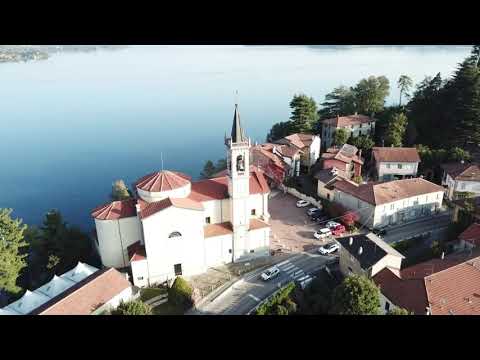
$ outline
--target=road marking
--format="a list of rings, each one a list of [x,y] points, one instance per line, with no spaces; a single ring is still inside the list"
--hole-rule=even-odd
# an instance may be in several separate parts
[[[260,302],[261,300],[257,297],[252,294],[249,293],[248,296],[255,300],[256,302]]]
[[[293,274],[293,279],[296,279],[300,277],[305,276],[305,274],[302,270],[301,272],[299,272],[294,275]]]
[[[299,270],[299,269],[298,267],[294,267],[292,268],[287,271],[284,271],[289,275]]]
[[[285,260],[282,262],[277,264],[277,266],[282,266],[290,262],[288,261],[290,260]]]
[[[295,268],[295,265],[291,264],[289,266],[282,268],[280,268],[281,270],[286,272],[293,268]]]

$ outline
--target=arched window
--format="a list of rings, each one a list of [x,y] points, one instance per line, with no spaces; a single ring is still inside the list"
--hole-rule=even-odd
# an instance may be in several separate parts
[[[238,156],[237,157],[237,171],[239,172],[243,172],[245,170],[245,166],[243,157],[244,156],[240,155]]]
[[[175,231],[176,232],[172,232],[169,236],[169,238],[181,237],[183,235],[179,232]]]

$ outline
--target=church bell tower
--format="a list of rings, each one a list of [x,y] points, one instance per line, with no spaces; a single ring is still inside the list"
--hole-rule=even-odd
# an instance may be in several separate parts
[[[251,141],[246,136],[241,126],[238,108],[238,104],[235,104],[235,109],[231,134],[230,138],[225,138],[225,144],[227,148],[228,184],[228,191],[231,203],[230,210],[230,216],[233,229],[232,260],[235,261],[242,257],[247,255],[249,250],[248,237],[250,214],[250,209],[248,205],[248,201],[250,193],[249,189],[250,171],[250,149]]]

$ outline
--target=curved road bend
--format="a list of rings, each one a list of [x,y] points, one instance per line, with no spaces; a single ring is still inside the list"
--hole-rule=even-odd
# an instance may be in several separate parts
[[[195,315],[243,315],[247,313],[257,305],[261,301],[278,289],[278,284],[284,285],[290,281],[297,279],[314,271],[327,264],[332,257],[320,255],[316,253],[309,253],[305,252],[293,256],[282,262],[276,265],[280,268],[280,274],[275,278],[266,282],[259,277],[264,270],[258,270],[246,275],[214,300],[204,303],[191,314]]]

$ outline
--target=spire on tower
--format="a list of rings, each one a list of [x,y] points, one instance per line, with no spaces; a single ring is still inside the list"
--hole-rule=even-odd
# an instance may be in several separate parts
[[[236,103],[235,106],[235,110],[232,128],[231,135],[231,139],[232,143],[242,142],[246,141],[246,137],[241,126],[240,119],[240,117],[238,109],[238,103]]]

